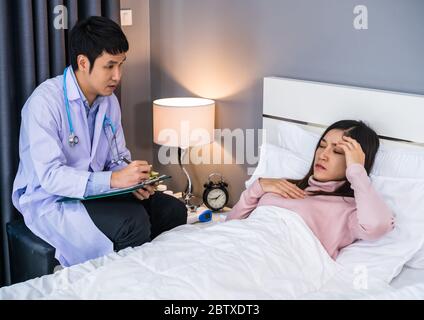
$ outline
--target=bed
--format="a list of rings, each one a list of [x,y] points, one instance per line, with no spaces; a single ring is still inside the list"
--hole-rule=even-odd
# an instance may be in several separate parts
[[[413,268],[404,261],[387,261],[383,268],[388,265],[395,270],[386,277],[379,277],[381,265],[366,265],[366,260],[358,260],[358,255],[347,250],[344,259],[335,261],[330,258],[318,240],[297,214],[286,209],[265,206],[255,209],[248,219],[202,225],[184,225],[162,234],[153,241],[136,248],[128,248],[116,253],[61,270],[53,274],[0,289],[0,299],[424,299],[424,268]],[[308,132],[318,132],[331,123],[342,118],[362,119],[372,124],[378,133],[385,138],[402,140],[401,144],[417,153],[423,152],[424,134],[420,121],[424,118],[424,97],[398,93],[281,78],[264,78],[263,125],[266,133],[263,144],[279,144],[280,123],[296,123]],[[415,246],[408,247],[408,261],[424,244],[424,238],[417,232],[416,237],[406,239]],[[358,245],[359,256],[368,250],[381,259],[387,251],[382,243],[382,255],[374,254],[372,244]],[[416,213],[417,209],[407,214],[419,218],[424,212]],[[311,106],[321,111],[311,113]],[[260,163],[255,171],[259,174]]]

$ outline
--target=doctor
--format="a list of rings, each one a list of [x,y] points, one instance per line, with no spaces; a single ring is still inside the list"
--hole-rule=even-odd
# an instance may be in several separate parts
[[[162,232],[186,223],[187,215],[185,205],[173,197],[154,192],[152,186],[125,196],[86,201],[57,202],[61,197],[83,197],[116,188],[127,187],[149,178],[150,167],[146,161],[130,161],[130,153],[126,146],[122,125],[119,102],[113,93],[121,80],[122,68],[129,46],[125,35],[115,22],[103,17],[92,17],[78,23],[70,33],[69,50],[71,66],[65,69],[64,74],[46,81],[36,88],[23,107],[19,149],[20,162],[13,188],[12,200],[14,205],[22,214],[26,224],[32,232],[56,248],[55,256],[64,267],[102,256],[129,246],[137,246],[149,241]]]

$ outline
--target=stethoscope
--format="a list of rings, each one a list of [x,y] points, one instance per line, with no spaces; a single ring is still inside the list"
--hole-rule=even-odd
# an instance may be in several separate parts
[[[103,122],[103,127],[112,155],[112,163],[120,164],[124,159],[119,157],[119,153],[116,136],[116,128],[113,124],[110,118],[105,115]],[[68,142],[71,148],[79,143],[79,137],[75,134],[72,119],[70,112],[69,100],[68,98],[66,82],[67,74],[69,67],[66,67],[64,73],[63,78],[63,82],[64,100],[66,109],[68,124],[69,124],[70,134],[68,138]],[[106,127],[110,127],[112,134],[111,140],[108,137]],[[114,142],[114,148],[112,145],[112,139]],[[116,157],[112,154],[116,151]]]
[[[77,135],[75,135],[73,124],[70,112],[69,101],[67,91],[67,87],[66,83],[67,73],[69,67],[68,67],[64,69],[63,82],[64,99],[67,115],[67,116],[70,132],[70,134],[68,138],[68,142],[71,147],[73,147],[79,143],[79,139]]]

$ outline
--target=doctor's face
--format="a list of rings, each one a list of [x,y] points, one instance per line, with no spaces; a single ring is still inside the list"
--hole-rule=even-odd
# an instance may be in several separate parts
[[[127,57],[125,53],[114,55],[112,55],[105,52],[95,60],[93,68],[91,72],[88,76],[91,88],[95,91],[97,95],[104,96],[110,96],[115,90],[119,84],[121,80],[122,72],[122,66]]]

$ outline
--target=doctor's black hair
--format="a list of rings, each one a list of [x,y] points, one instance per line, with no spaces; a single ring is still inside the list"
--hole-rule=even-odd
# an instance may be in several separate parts
[[[350,120],[341,120],[330,125],[323,133],[315,149],[314,157],[321,141],[330,130],[336,129],[344,131],[344,135],[353,138],[360,144],[362,149],[365,154],[365,160],[364,167],[368,175],[369,175],[373,166],[380,143],[379,138],[376,132],[362,121]],[[346,197],[354,197],[354,192],[349,181],[346,179],[345,183],[333,192],[326,192],[322,191],[314,192],[313,195],[326,195]],[[289,179],[287,181],[291,182],[304,191],[309,185],[309,177],[313,175],[314,169],[314,160],[313,160],[309,171],[304,178],[299,180]]]
[[[72,29],[69,34],[69,54],[70,62],[74,71],[78,69],[77,57],[82,54],[86,56],[90,63],[90,73],[94,66],[95,60],[105,52],[115,55],[127,52],[129,49],[129,45],[126,37],[119,25],[115,22],[107,18],[98,16],[93,16],[78,22]]]

